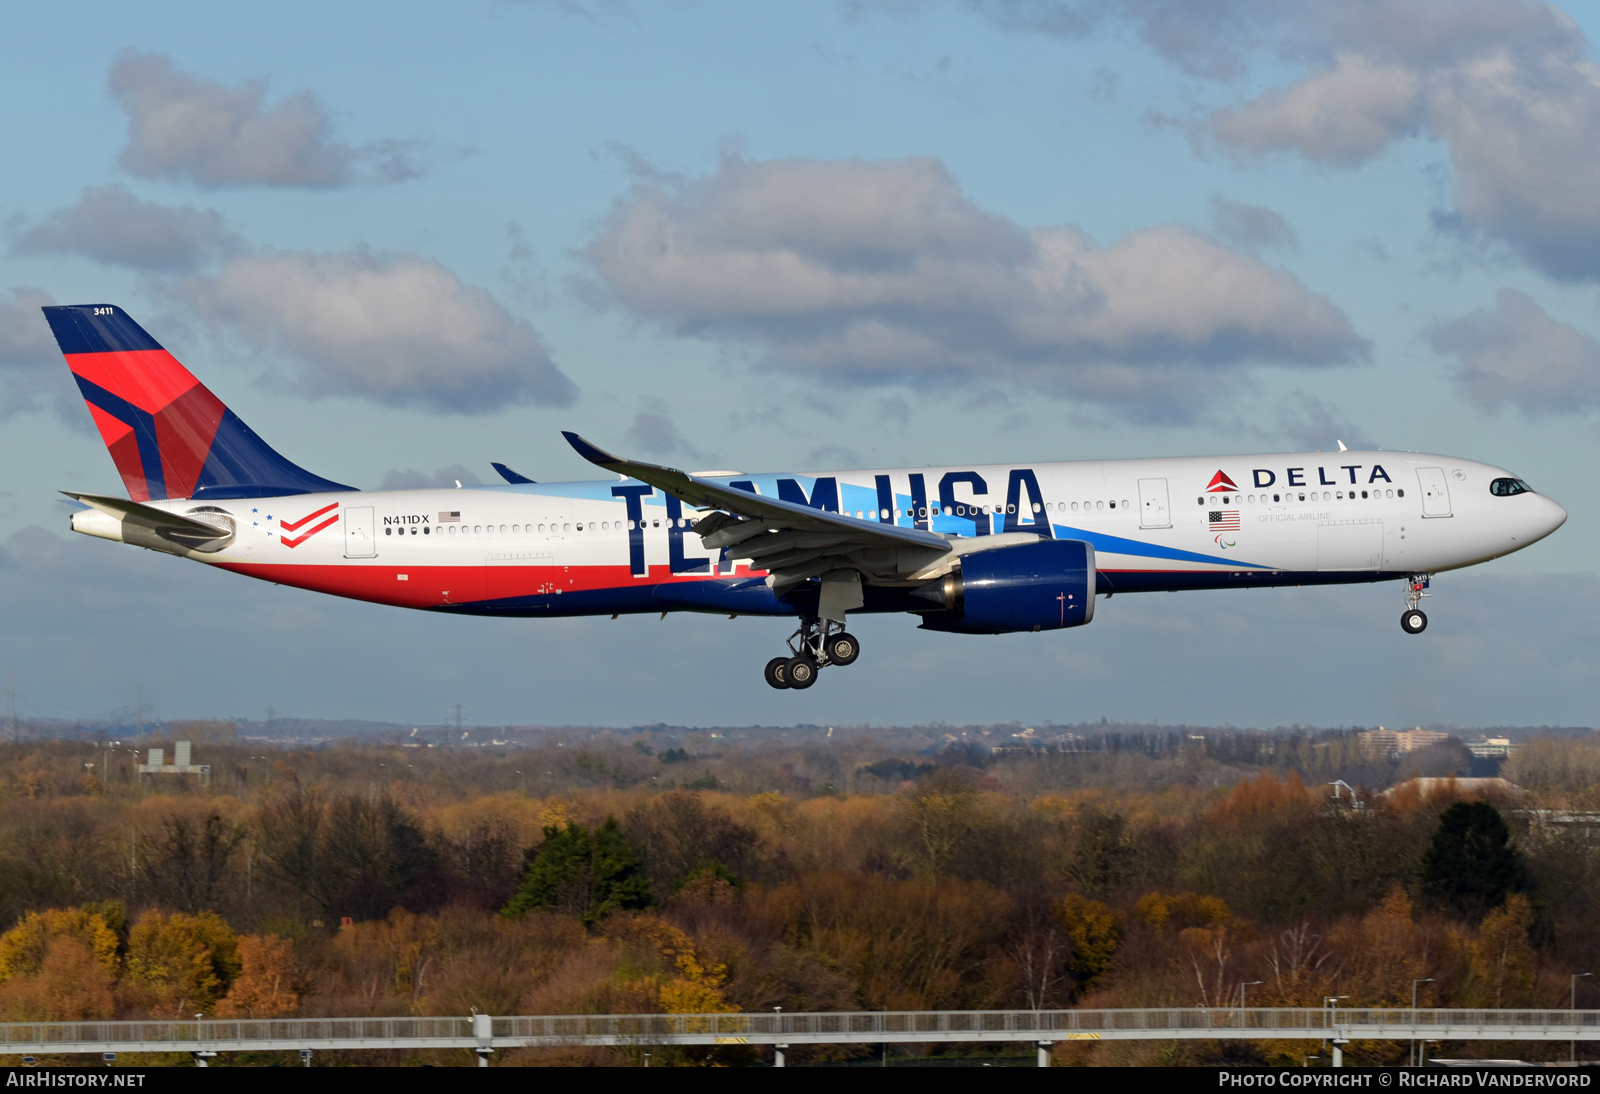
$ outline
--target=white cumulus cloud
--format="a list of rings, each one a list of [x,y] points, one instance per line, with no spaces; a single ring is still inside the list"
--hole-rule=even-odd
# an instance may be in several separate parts
[[[533,326],[507,311],[487,290],[464,284],[442,264],[416,254],[379,255],[363,252],[319,253],[263,249],[227,257],[213,274],[188,276],[171,283],[166,289],[212,330],[237,337],[261,352],[293,358],[299,367],[279,381],[308,396],[350,396],[383,404],[467,413],[487,412],[514,403],[569,405],[577,389],[554,363]]]
[[[679,333],[743,345],[771,364],[858,382],[1010,380],[1122,405],[1136,413],[1193,405],[1210,373],[1257,364],[1312,366],[1352,361],[1369,349],[1342,311],[1287,272],[1181,226],[1160,226],[1132,232],[1104,246],[1073,226],[1025,228],[975,206],[937,159],[748,161],[729,157],[709,176],[678,182],[642,180],[617,202],[584,252],[601,299]]]
[[[94,260],[157,272],[189,271],[239,243],[216,211],[188,206],[175,208],[140,200],[119,184],[87,188],[75,204],[52,211],[30,224],[24,222],[14,229],[13,251],[20,254],[76,253]]]
[[[70,387],[66,380],[67,369],[40,308],[54,302],[49,295],[37,288],[20,287],[0,292],[0,421],[52,401],[61,407],[62,393]]]
[[[254,80],[231,86],[182,73],[166,55],[129,50],[119,55],[110,69],[107,86],[128,115],[127,142],[119,157],[122,167],[138,177],[185,180],[202,187],[250,185],[327,188],[365,180],[395,181],[419,174],[406,143],[392,140],[358,147],[333,139],[324,106],[309,91],[299,91],[268,105],[266,81]]]
[[[1134,27],[1147,45],[1191,76],[1233,81],[1263,57],[1301,67],[1303,75],[1209,116],[1200,129],[1240,159],[1287,152],[1333,168],[1358,166],[1385,152],[1394,142],[1415,136],[1437,140],[1449,151],[1452,193],[1440,224],[1505,246],[1541,271],[1565,280],[1600,280],[1600,92],[1600,73],[1591,44],[1577,22],[1556,4],[1531,0],[1210,0],[966,0],[967,6],[1002,26],[1029,33],[1082,37],[1115,22]],[[881,0],[882,10],[914,10]]]
[[[1494,307],[1479,309],[1435,328],[1429,335],[1434,350],[1457,358],[1456,383],[1463,393],[1484,408],[1495,411],[1510,404],[1530,416],[1583,412],[1600,406],[1600,342],[1573,326],[1553,318],[1528,295],[1515,289],[1501,288]]]

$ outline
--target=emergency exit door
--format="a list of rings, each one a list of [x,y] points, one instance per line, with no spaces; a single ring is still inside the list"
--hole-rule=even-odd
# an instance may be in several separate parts
[[[1140,500],[1141,528],[1162,528],[1171,527],[1167,479],[1162,478],[1138,479],[1138,489]]]

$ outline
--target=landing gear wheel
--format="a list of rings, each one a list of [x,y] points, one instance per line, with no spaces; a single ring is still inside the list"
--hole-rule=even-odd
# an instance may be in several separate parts
[[[860,649],[858,640],[852,635],[846,632],[842,632],[829,638],[826,647],[829,662],[834,665],[845,666],[853,663],[859,657]]]
[[[1409,634],[1419,634],[1425,630],[1428,624],[1427,616],[1421,610],[1411,609],[1402,614],[1401,624],[1403,629]]]
[[[788,658],[778,657],[768,662],[764,670],[764,678],[768,685],[776,689],[786,689],[790,687],[787,677]]]
[[[802,690],[810,687],[816,680],[818,673],[818,664],[810,658],[805,656],[799,656],[786,661],[785,674],[788,687],[797,690]]]

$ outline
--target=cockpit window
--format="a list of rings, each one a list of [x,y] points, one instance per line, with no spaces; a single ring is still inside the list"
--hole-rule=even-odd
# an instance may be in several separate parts
[[[1521,480],[1513,478],[1496,478],[1490,484],[1490,491],[1493,496],[1507,497],[1526,492],[1531,492],[1531,488]]]

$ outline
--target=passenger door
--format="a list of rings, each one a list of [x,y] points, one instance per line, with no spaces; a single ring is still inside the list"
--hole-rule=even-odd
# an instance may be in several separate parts
[[[1422,514],[1424,518],[1451,517],[1452,513],[1445,472],[1439,467],[1418,468],[1417,473],[1422,493]]]
[[[361,507],[346,507],[344,511],[345,529],[345,558],[370,558],[376,556],[376,542],[374,534],[374,508],[369,506]]]
[[[1138,489],[1140,500],[1141,528],[1171,528],[1167,479],[1161,478],[1146,478],[1138,480]]]

